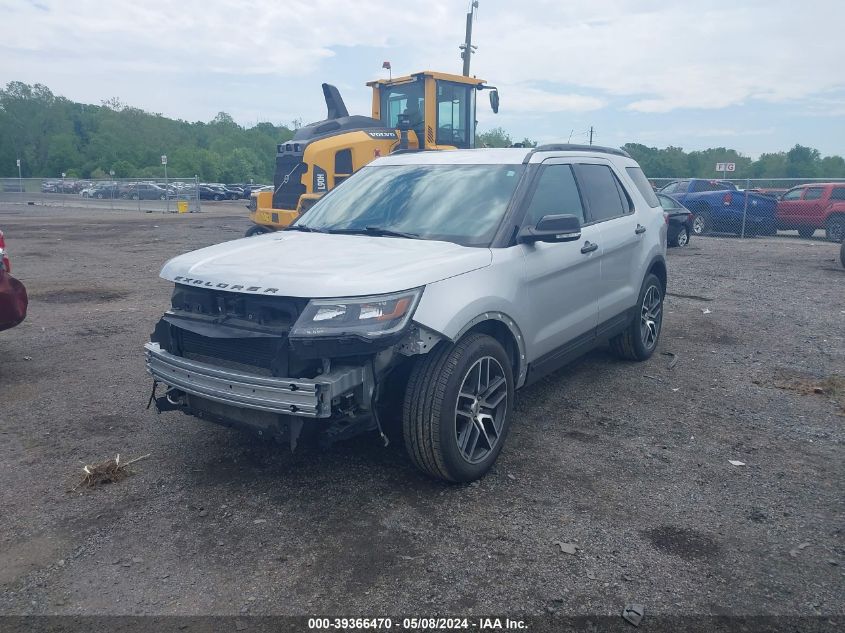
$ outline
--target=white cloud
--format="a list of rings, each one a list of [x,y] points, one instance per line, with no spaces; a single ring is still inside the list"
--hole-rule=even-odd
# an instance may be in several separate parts
[[[792,0],[743,0],[707,6],[692,0],[566,0],[482,0],[474,38],[479,47],[472,70],[501,87],[503,104],[520,113],[588,112],[611,104],[634,113],[661,113],[684,109],[715,109],[760,101],[809,103],[820,95],[845,87],[839,64],[845,56],[845,42],[840,33],[845,16],[845,3],[805,0],[797,17]],[[166,87],[169,82],[190,81],[198,74],[216,73],[226,77],[263,78],[269,90],[253,99],[275,99],[263,109],[293,114],[319,105],[319,81],[338,74],[355,87],[376,73],[380,61],[350,71],[344,64],[350,50],[375,50],[378,57],[401,59],[403,65],[458,71],[457,45],[463,37],[463,0],[428,0],[425,4],[375,0],[349,1],[333,0],[245,0],[241,2],[102,0],[39,0],[44,7],[0,0],[1,82],[16,79],[39,81],[60,89],[70,85],[70,96],[82,99],[81,92],[105,98],[119,91],[138,105],[166,111],[158,104],[178,93],[181,99],[188,92]],[[209,85],[208,96],[219,97],[232,87]],[[351,102],[368,104],[363,86]],[[240,104],[221,104],[217,109],[239,109]],[[195,111],[204,95],[192,96]],[[299,96],[314,91],[316,98]]]
[[[559,93],[525,86],[518,84],[506,84],[499,87],[505,97],[508,112],[522,113],[526,112],[541,113],[566,112],[585,112],[600,109],[606,105],[606,101],[596,97],[570,93]]]

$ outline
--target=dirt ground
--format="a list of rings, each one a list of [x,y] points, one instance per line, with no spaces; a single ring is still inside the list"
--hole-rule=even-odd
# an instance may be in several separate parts
[[[371,435],[322,451],[297,452],[176,413],[156,414],[145,409],[152,384],[144,369],[143,344],[169,301],[171,286],[156,276],[165,259],[188,250],[241,236],[248,223],[240,207],[204,205],[205,213],[184,216],[51,208],[0,207],[0,227],[6,232],[15,274],[28,286],[31,302],[26,322],[0,335],[0,614],[414,614],[618,614],[626,602],[642,603],[649,614],[842,614],[845,576],[843,423],[845,419],[845,277],[835,244],[808,240],[703,238],[669,255],[671,285],[660,352],[645,364],[620,363],[602,349],[519,393],[511,435],[493,473],[476,485],[454,486],[431,481],[413,469],[400,446],[384,447]],[[85,465],[119,455],[124,459],[149,454],[122,482],[72,493]],[[557,542],[578,546],[575,555],[563,554]]]

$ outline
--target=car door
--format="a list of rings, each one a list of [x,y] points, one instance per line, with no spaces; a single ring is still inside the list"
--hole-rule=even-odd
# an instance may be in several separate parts
[[[600,278],[601,239],[598,225],[583,226],[580,239],[573,242],[520,244],[525,262],[525,294],[529,307],[528,311],[530,327],[524,329],[534,359],[555,356],[594,338],[598,315],[597,295]],[[542,164],[527,205],[523,226],[535,225],[544,215],[571,214],[586,222],[584,207],[574,176],[572,166],[563,159],[549,159]]]
[[[779,224],[779,228],[789,228],[796,225],[796,220],[800,218],[802,203],[802,198],[806,187],[797,187],[785,192],[777,204],[776,214]]]
[[[581,162],[575,166],[576,179],[583,196],[590,225],[599,227],[601,243],[601,276],[598,299],[598,331],[636,304],[642,279],[642,272],[636,264],[640,259],[647,226],[638,222],[632,199],[622,184],[620,176],[616,174],[610,163],[597,160]]]
[[[812,186],[806,188],[802,201],[802,223],[818,227],[824,226],[823,213],[828,203],[825,197],[826,188],[821,186]]]

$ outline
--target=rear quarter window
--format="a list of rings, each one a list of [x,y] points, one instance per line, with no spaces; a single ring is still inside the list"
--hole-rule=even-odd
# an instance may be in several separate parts
[[[654,191],[641,168],[639,167],[626,167],[626,171],[643,197],[649,205],[651,207],[656,207],[661,205]]]

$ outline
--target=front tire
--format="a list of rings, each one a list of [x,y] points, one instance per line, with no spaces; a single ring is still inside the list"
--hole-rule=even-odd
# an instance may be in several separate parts
[[[514,384],[511,361],[503,346],[492,337],[481,334],[469,334],[454,345],[442,344],[417,360],[409,376],[403,407],[403,432],[406,449],[413,463],[422,471],[438,479],[453,482],[470,482],[485,475],[498,457],[508,432],[514,391]]]
[[[649,274],[642,285],[638,301],[636,314],[624,332],[611,339],[610,343],[612,351],[621,359],[639,361],[644,361],[651,357],[657,346],[662,328],[663,304],[663,287],[659,279],[653,274]]]
[[[692,225],[693,233],[699,236],[709,233],[712,229],[712,222],[709,211],[701,210],[695,210]]]
[[[845,216],[841,215],[834,216],[831,216],[828,220],[825,227],[826,239],[833,242],[842,242],[845,238]]]

